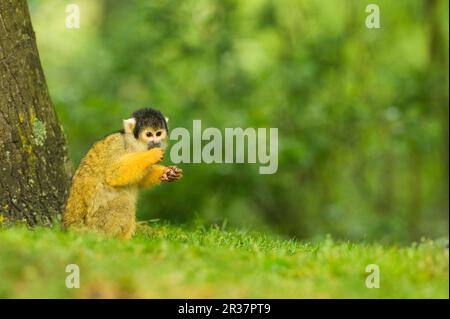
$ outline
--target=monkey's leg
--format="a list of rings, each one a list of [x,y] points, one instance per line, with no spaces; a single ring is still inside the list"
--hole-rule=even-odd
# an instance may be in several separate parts
[[[142,188],[146,188],[160,184],[162,182],[170,182],[182,178],[182,170],[175,166],[169,166],[167,167],[159,165],[153,165],[151,170],[142,180],[138,185]]]
[[[125,239],[130,239],[134,233],[136,225],[135,220],[135,210],[134,203],[127,198],[115,198],[107,203],[91,214],[86,220],[87,228],[95,230],[108,236]]]
[[[159,148],[155,148],[148,151],[126,154],[113,163],[106,171],[106,180],[109,185],[114,186],[123,186],[138,183],[144,176],[147,172],[149,167],[161,161],[163,157],[163,151]]]

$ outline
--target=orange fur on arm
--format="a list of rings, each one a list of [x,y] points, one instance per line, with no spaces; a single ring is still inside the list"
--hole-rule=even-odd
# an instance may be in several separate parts
[[[166,167],[161,165],[153,165],[151,168],[150,172],[146,174],[139,184],[139,187],[143,188],[147,188],[152,186],[159,185],[161,182],[161,177],[164,173],[166,169]]]
[[[131,153],[124,155],[112,164],[106,171],[106,182],[112,186],[124,186],[139,183],[147,173],[149,167],[160,160],[158,153],[150,151]]]

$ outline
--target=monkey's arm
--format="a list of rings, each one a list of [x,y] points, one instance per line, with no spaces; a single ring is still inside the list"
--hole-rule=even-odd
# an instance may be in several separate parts
[[[156,185],[160,184],[162,182],[161,178],[164,173],[166,169],[166,167],[161,165],[153,165],[149,173],[147,173],[139,183],[139,187],[143,188],[147,188]]]
[[[147,172],[149,167],[162,160],[163,152],[160,148],[155,148],[148,151],[131,153],[123,155],[117,160],[113,162],[111,166],[106,169],[106,182],[112,186],[123,186],[138,183],[144,176]]]
[[[169,167],[158,165],[153,165],[150,172],[146,175],[144,177],[138,185],[142,188],[147,188],[153,186],[158,185],[162,182],[169,182],[180,179],[182,176],[182,170],[175,166],[167,166]]]

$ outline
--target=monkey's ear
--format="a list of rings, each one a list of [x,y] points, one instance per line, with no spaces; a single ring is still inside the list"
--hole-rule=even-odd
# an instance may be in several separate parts
[[[131,118],[123,120],[123,126],[125,133],[132,133],[135,127],[136,123],[136,122],[135,118]]]
[[[165,117],[166,124],[167,123],[169,122],[169,118],[167,117]]]

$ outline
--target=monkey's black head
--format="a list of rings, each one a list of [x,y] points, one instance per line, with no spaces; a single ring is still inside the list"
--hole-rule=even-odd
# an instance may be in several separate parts
[[[149,108],[143,108],[132,113],[131,118],[135,118],[136,124],[133,130],[133,135],[134,133],[135,138],[138,138],[140,133],[143,129],[148,127],[155,129],[164,129],[168,131],[167,125],[167,121],[161,112],[155,109]]]
[[[168,129],[167,125],[168,119],[164,117],[160,111],[150,108],[143,108],[132,113],[131,117],[124,121],[124,133],[133,134],[136,140],[146,144],[148,148],[157,147],[166,147],[166,142],[168,135]]]

